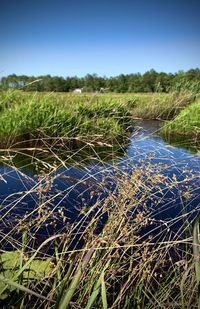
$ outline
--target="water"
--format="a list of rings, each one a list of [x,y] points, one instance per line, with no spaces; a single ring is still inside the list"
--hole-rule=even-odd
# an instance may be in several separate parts
[[[137,122],[137,126],[133,132],[132,137],[123,154],[114,159],[110,159],[106,162],[91,159],[84,165],[79,163],[65,166],[55,169],[52,164],[49,174],[44,173],[38,176],[34,168],[37,163],[27,163],[26,157],[22,156],[16,167],[14,163],[16,158],[5,157],[0,169],[0,213],[1,217],[0,230],[2,242],[6,235],[19,235],[14,238],[19,239],[24,226],[28,224],[31,232],[42,241],[47,235],[51,235],[55,232],[64,232],[71,223],[80,221],[83,227],[87,225],[94,212],[84,222],[84,215],[82,211],[84,207],[90,208],[97,202],[101,205],[102,200],[107,196],[109,191],[116,189],[116,176],[131,175],[135,171],[147,171],[153,175],[160,174],[168,180],[159,183],[160,191],[156,185],[151,191],[151,195],[146,201],[152,221],[151,231],[147,228],[144,233],[146,235],[152,231],[159,234],[161,228],[165,227],[167,232],[171,234],[171,238],[185,232],[179,228],[183,225],[183,219],[187,217],[187,220],[192,221],[197,211],[200,207],[200,157],[186,149],[169,145],[157,134],[160,124],[156,121]],[[98,229],[101,229],[107,218],[105,213]],[[172,180],[178,184],[171,188]],[[9,241],[7,237],[5,246],[9,246]],[[39,204],[43,204],[43,208],[37,209]],[[48,170],[48,161],[46,165]]]
[[[151,208],[151,216],[158,225],[154,225],[155,232],[164,227],[166,232],[171,234],[171,239],[185,237],[183,225],[185,221],[192,222],[200,206],[200,156],[184,148],[172,146],[168,144],[158,135],[160,123],[149,121],[145,122],[137,123],[140,127],[138,133],[132,137],[131,143],[128,148],[126,156],[120,161],[120,166],[127,166],[131,161],[131,166],[136,165],[137,169],[142,163],[147,167],[152,165],[155,173],[157,163],[159,172],[168,179],[167,184],[160,184],[163,193],[155,192],[154,199],[150,198],[147,202],[148,207]],[[174,178],[177,184],[175,187],[171,188]]]

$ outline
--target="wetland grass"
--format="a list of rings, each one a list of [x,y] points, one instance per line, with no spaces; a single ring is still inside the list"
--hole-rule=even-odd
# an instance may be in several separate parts
[[[70,94],[26,93],[14,90],[0,93],[0,107],[1,111],[0,118],[0,135],[2,142],[6,141],[5,146],[10,147],[9,143],[15,140],[20,140],[47,137],[57,138],[58,137],[67,139],[74,138],[83,139],[88,142],[95,140],[102,142],[115,142],[116,140],[126,136],[130,129],[134,124],[132,119],[157,119],[168,120],[173,118],[186,106],[192,102],[193,98],[193,94],[107,94],[86,94],[80,95]]]
[[[22,134],[27,130],[32,133],[42,130],[43,137],[59,139],[63,134],[68,137],[89,136],[87,144],[91,149],[90,159],[95,161],[101,169],[93,170],[78,180],[66,177],[63,169],[68,168],[68,162],[73,162],[73,158],[59,156],[48,144],[45,149],[51,156],[51,161],[43,161],[36,152],[26,155],[37,162],[37,177],[31,177],[23,171],[28,165],[27,161],[23,167],[16,166],[14,159],[17,152],[21,153],[20,149],[15,150],[10,148],[0,157],[7,167],[14,169],[23,184],[23,190],[16,195],[6,197],[1,206],[0,233],[0,280],[0,307],[5,308],[56,308],[60,309],[71,308],[120,308],[131,309],[149,308],[198,308],[198,261],[196,255],[198,251],[198,216],[195,223],[193,236],[192,229],[196,209],[187,209],[190,205],[190,197],[195,196],[195,191],[190,185],[190,180],[199,181],[198,175],[183,173],[180,181],[173,175],[168,177],[162,173],[169,167],[162,163],[152,163],[152,157],[137,164],[132,164],[128,172],[114,163],[104,163],[96,152],[90,137],[97,135],[93,140],[102,141],[123,133],[129,124],[130,110],[138,109],[134,116],[141,117],[138,106],[143,104],[142,110],[147,102],[151,102],[150,115],[155,111],[155,118],[172,115],[172,96],[152,95],[151,101],[148,96],[115,95],[108,100],[107,95],[89,96],[35,94],[1,93],[1,120],[3,124],[0,133],[8,136]],[[162,213],[164,208],[159,205],[169,205],[168,193],[174,195],[173,190],[181,197],[183,210],[177,219],[158,220],[152,216],[155,211]],[[82,200],[82,205],[77,211],[77,217],[74,221],[70,219],[62,203],[74,189]],[[180,96],[173,110],[173,115],[190,101],[188,98],[181,101]],[[65,190],[58,190],[55,184],[57,179],[62,180]],[[155,109],[159,96],[164,101],[160,111]],[[24,199],[29,195],[35,201],[34,208]],[[173,231],[174,223],[178,220],[185,223]],[[74,163],[75,167],[84,168],[84,161]],[[27,209],[24,215],[16,216],[17,210]],[[6,174],[1,174],[0,182],[4,183]],[[88,191],[89,198],[85,200],[84,191]],[[168,99],[171,103],[165,110]],[[37,150],[37,137],[34,143]],[[109,132],[116,126],[114,133]],[[107,114],[111,122],[107,122]],[[26,185],[30,180],[31,186]],[[81,185],[82,191],[77,190]],[[57,197],[61,198],[56,202]]]
[[[8,205],[6,213],[1,209],[1,225],[8,225],[13,212],[19,207],[23,207],[23,195],[36,193],[38,197],[35,207],[29,210],[26,215],[15,220],[6,234],[1,229],[1,252],[0,256],[1,270],[0,274],[1,282],[0,288],[1,308],[17,307],[26,308],[126,308],[154,308],[158,306],[162,308],[197,308],[198,298],[197,280],[194,273],[197,268],[197,259],[193,257],[192,244],[195,249],[191,232],[186,233],[185,227],[180,226],[177,231],[173,232],[174,219],[156,221],[152,215],[156,208],[159,212],[159,200],[168,203],[167,193],[177,189],[177,194],[182,194],[183,200],[193,195],[193,189],[189,185],[190,180],[186,174],[181,180],[163,175],[163,171],[168,168],[167,165],[151,163],[151,157],[148,164],[142,162],[127,172],[116,165],[112,166],[112,171],[109,176],[115,184],[112,190],[107,187],[109,169],[107,164],[100,162],[104,167],[100,173],[106,173],[101,182],[95,183],[91,181],[88,188],[91,201],[95,195],[100,197],[89,206],[89,201],[84,201],[77,220],[72,223],[66,215],[66,211],[60,203],[54,204],[55,195],[61,196],[61,200],[65,199],[71,190],[76,189],[77,183],[72,184],[66,191],[56,191],[49,194],[57,177],[61,178],[62,174],[52,173],[62,166],[66,167],[66,162],[60,160],[59,165],[51,167],[49,172],[41,172],[40,177],[34,182],[33,186]],[[182,220],[189,224],[187,230],[191,231],[190,224],[186,219],[196,210],[181,213],[178,220]],[[79,181],[83,185],[90,179],[94,179],[99,175],[99,171],[95,173],[88,173],[87,178]],[[37,243],[37,238],[44,226],[48,230],[44,239]],[[104,199],[98,193],[104,191]],[[198,237],[195,231],[195,242]],[[8,252],[7,246],[13,249]],[[21,175],[23,170],[17,170]],[[197,217],[195,225],[197,230]]]
[[[181,111],[179,115],[174,119],[166,123],[164,127],[163,128],[163,133],[170,136],[181,137],[187,137],[191,138],[195,141],[196,140],[200,140],[200,98],[198,98],[191,104]]]
[[[43,136],[60,137],[86,137],[89,142],[94,135],[102,141],[113,140],[125,134],[126,130],[130,123],[130,113],[126,104],[108,98],[92,96],[88,97],[87,96],[79,97],[72,95],[55,95],[22,93],[14,90],[14,92],[2,93],[0,101],[1,111],[0,120],[1,124],[0,131],[1,138],[8,137],[25,136],[29,134],[33,137]]]

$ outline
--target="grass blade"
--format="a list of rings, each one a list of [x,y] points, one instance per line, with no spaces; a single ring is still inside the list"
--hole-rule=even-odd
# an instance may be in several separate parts
[[[83,260],[82,264],[79,267],[68,289],[65,296],[64,297],[60,304],[59,309],[64,309],[68,308],[70,302],[76,289],[82,275],[82,274],[94,251],[94,248],[91,248],[87,253]]]
[[[103,270],[101,277],[101,292],[103,307],[103,309],[107,309],[108,308],[107,304],[106,289],[104,277],[104,272]]]
[[[48,300],[49,301],[47,298],[31,290],[16,282],[8,278],[3,277],[5,276],[0,275],[0,280],[6,284],[7,285],[9,285],[26,293],[28,293],[37,297],[44,300]]]
[[[200,212],[196,217],[194,221],[193,234],[193,250],[194,260],[195,272],[198,289],[198,308],[200,308],[200,251],[199,234],[199,226]]]

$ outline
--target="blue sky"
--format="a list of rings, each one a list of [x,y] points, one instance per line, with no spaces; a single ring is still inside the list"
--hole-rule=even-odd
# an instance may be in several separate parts
[[[56,0],[30,0],[25,1],[21,0],[1,0],[0,5],[0,76],[5,76],[11,73],[33,75],[52,74],[66,77],[74,75],[83,76],[89,73],[96,73],[100,75],[113,76],[122,73],[126,74],[138,72],[142,73],[152,68],[158,71],[173,72],[200,67],[200,0],[114,0],[101,1],[81,0],[66,1]]]

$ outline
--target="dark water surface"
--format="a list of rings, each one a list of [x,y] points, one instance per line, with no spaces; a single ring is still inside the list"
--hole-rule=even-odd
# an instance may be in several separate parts
[[[161,184],[162,194],[155,190],[155,198],[147,200],[147,205],[151,211],[151,216],[157,224],[154,228],[161,222],[166,226],[168,232],[176,234],[181,224],[184,213],[187,213],[187,219],[192,221],[200,205],[200,156],[180,147],[175,147],[168,144],[156,133],[159,129],[160,123],[155,121],[138,122],[136,129],[133,133],[130,143],[126,148],[122,156],[105,162],[90,159],[85,166],[76,164],[64,166],[62,163],[60,168],[56,169],[51,168],[51,172],[48,175],[43,173],[39,177],[22,156],[22,161],[21,168],[11,164],[12,160],[4,154],[3,162],[0,168],[0,214],[1,218],[0,225],[1,238],[11,231],[15,225],[19,224],[19,220],[27,216],[27,221],[36,234],[42,237],[47,234],[52,235],[55,231],[60,232],[64,231],[68,223],[83,219],[83,215],[80,210],[84,207],[91,207],[95,203],[105,198],[110,190],[115,190],[116,185],[115,180],[115,174],[125,173],[129,175],[135,170],[142,168],[151,170],[152,165],[163,175],[175,180],[177,183],[177,187],[172,189],[165,183]],[[41,203],[45,204],[40,215],[35,209]],[[38,216],[40,217],[40,228],[37,228]],[[48,212],[48,216],[45,217],[45,211]],[[102,221],[105,222],[106,218],[105,216]]]

